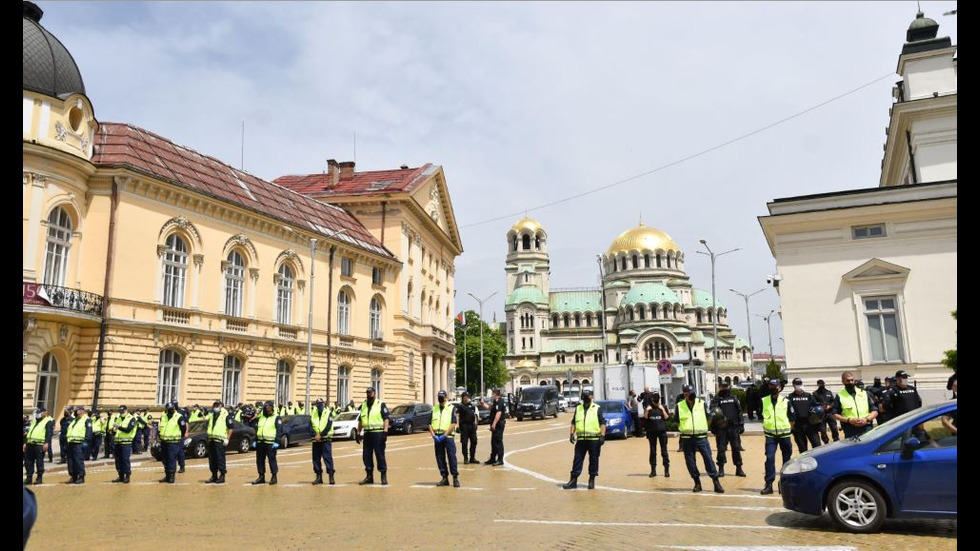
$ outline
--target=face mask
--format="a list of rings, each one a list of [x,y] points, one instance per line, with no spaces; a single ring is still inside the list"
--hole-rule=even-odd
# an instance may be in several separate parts
[[[219,407],[216,407],[212,409],[215,414],[219,414],[221,410],[221,408]]]
[[[322,412],[324,405],[322,404],[317,404],[317,408],[318,412]]]
[[[38,412],[35,414],[35,418],[38,419],[39,419],[43,418],[44,414],[42,412]]]
[[[771,387],[770,390],[770,394],[774,396],[778,395],[779,393],[779,388],[777,387]]]
[[[855,390],[855,384],[851,383],[852,384],[844,384],[845,388],[848,392],[853,394]]]
[[[726,388],[723,388],[719,390],[719,394],[723,396],[727,396],[729,394],[730,390]]]
[[[445,398],[443,397],[439,397],[438,400],[440,404],[444,404],[445,402]]]
[[[801,385],[794,385],[794,390],[797,391],[801,391],[803,390],[803,386]]]

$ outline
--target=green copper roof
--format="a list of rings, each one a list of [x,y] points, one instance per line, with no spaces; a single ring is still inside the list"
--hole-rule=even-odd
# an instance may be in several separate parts
[[[600,290],[555,291],[549,294],[549,302],[552,313],[569,312],[596,312],[601,311],[602,307]]]
[[[699,289],[694,289],[692,294],[693,298],[693,304],[695,307],[710,308],[712,307],[712,295],[706,291]],[[718,308],[725,308],[721,302],[715,299],[715,306]]]
[[[545,340],[542,351],[546,353],[563,352],[567,353],[600,350],[602,349],[602,338],[587,338],[585,339],[551,339]]]
[[[736,336],[735,341],[735,348],[738,349],[746,348],[750,348],[750,344],[746,340]]]
[[[630,287],[629,283],[623,280],[616,280],[604,284],[605,288],[609,288]]]
[[[527,285],[516,288],[507,298],[506,305],[516,305],[527,302],[537,305],[546,306],[548,302],[543,293],[537,287]]]
[[[707,349],[711,349],[715,347],[714,340],[710,334],[706,334],[704,337],[704,347]],[[726,348],[733,346],[731,343],[719,337],[718,341],[721,347]]]
[[[643,283],[635,286],[628,292],[621,302],[621,306],[625,306],[640,303],[675,303],[679,301],[675,293],[665,285],[658,283]]]

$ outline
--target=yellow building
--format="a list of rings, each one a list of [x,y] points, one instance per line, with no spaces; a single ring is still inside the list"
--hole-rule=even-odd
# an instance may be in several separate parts
[[[312,292],[311,396],[343,402],[362,399],[364,387],[374,386],[388,403],[419,400],[453,384],[454,341],[446,327],[452,318],[454,260],[462,251],[442,169],[433,165],[387,172],[412,174],[412,183],[397,192],[364,190],[355,199],[321,200],[261,179],[133,125],[98,122],[76,65],[66,48],[40,24],[41,9],[24,2],[23,235],[24,411],[43,403],[55,413],[68,404],[141,405],[156,407],[175,397],[184,404],[207,403],[219,397],[229,404],[259,400],[305,401],[309,304]],[[353,163],[332,164],[331,177],[347,169],[354,178]]]

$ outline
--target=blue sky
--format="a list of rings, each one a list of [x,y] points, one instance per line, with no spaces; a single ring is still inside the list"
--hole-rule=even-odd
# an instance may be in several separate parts
[[[741,250],[717,260],[717,299],[728,307],[733,327],[746,337],[744,302],[727,289],[759,290],[776,267],[757,220],[773,198],[877,186],[898,56],[917,9],[915,2],[526,3],[128,2],[37,2],[45,12],[42,22],[74,55],[99,120],[135,124],[238,167],[241,156],[241,123],[245,120],[244,169],[262,178],[323,171],[326,159],[353,160],[355,133],[357,170],[376,170],[430,162],[444,166],[465,251],[457,261],[457,309],[477,309],[467,292],[483,297],[504,288],[505,232],[527,209],[548,231],[553,287],[595,286],[597,281],[595,258],[620,233],[642,221],[669,233],[687,254],[687,270],[697,287],[710,290],[710,262],[694,252],[704,237],[716,252],[740,246]],[[549,208],[533,207],[655,169],[809,108],[892,72],[892,76],[799,118],[713,152],[610,189]],[[922,8],[956,44],[956,16],[944,16],[957,2],[922,2]],[[765,314],[780,305],[771,289],[751,299],[752,313]],[[765,321],[753,315],[752,336],[757,352],[768,348]],[[782,352],[781,325],[773,316],[773,349]],[[503,321],[503,297],[484,310]],[[522,213],[483,225],[479,222],[511,213]]]

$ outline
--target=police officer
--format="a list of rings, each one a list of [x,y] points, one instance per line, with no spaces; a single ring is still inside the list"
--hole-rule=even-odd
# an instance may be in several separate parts
[[[211,411],[207,414],[207,438],[209,470],[212,476],[204,482],[207,484],[212,483],[224,484],[227,470],[226,463],[226,448],[232,435],[234,422],[228,411],[224,408],[221,400],[214,400]]]
[[[657,465],[656,448],[659,441],[665,477],[670,478],[669,464],[670,464],[667,447],[667,429],[666,422],[669,417],[669,412],[661,402],[661,395],[657,392],[648,393],[644,405],[644,418],[646,425],[646,434],[649,445],[649,461],[651,469],[649,476],[653,477],[657,476]]]
[[[67,435],[69,426],[74,419],[74,409],[69,406],[64,410],[62,418],[59,421],[59,453],[60,457],[59,464],[67,463],[68,454]]]
[[[85,472],[84,460],[86,450],[92,441],[92,429],[91,420],[86,413],[84,406],[77,406],[74,419],[69,425],[67,431],[68,455],[68,464],[70,479],[68,483],[84,484]]]
[[[469,391],[464,391],[461,395],[461,403],[458,409],[458,419],[459,423],[458,430],[461,436],[461,445],[464,464],[471,463],[479,463],[476,457],[477,437],[478,413],[475,406],[471,401]]]
[[[483,465],[504,466],[504,452],[503,435],[506,424],[506,407],[499,389],[494,389],[492,393],[493,400],[491,406],[490,415],[491,419],[490,430],[492,431],[491,442],[491,456]]]
[[[195,404],[191,409],[190,415],[188,419],[188,422],[203,420],[205,417],[205,413],[203,409],[200,405]]]
[[[375,389],[369,386],[366,390],[366,400],[361,404],[358,430],[355,436],[357,443],[361,443],[363,431],[363,445],[362,458],[366,472],[366,477],[358,483],[362,485],[374,483],[374,461],[376,457],[382,485],[388,485],[386,473],[387,467],[385,452],[387,435],[389,428],[389,413],[386,404],[375,399]]]
[[[708,429],[707,408],[704,402],[695,395],[694,387],[690,385],[683,385],[682,390],[684,398],[677,403],[675,418],[678,423],[678,429],[688,471],[694,482],[693,492],[702,492],[699,472],[696,461],[696,453],[700,452],[707,472],[713,483],[713,488],[716,493],[725,493],[720,483],[707,438]]]
[[[886,388],[882,383],[882,379],[879,377],[874,377],[874,384],[870,387],[866,388],[867,392],[872,396],[876,408],[879,412],[879,416],[875,420],[878,425],[884,422],[881,416],[881,409],[885,395]]]
[[[183,427],[182,440],[187,438],[189,429],[189,420],[190,414],[186,407],[182,409],[179,405],[178,400],[173,400],[174,407],[177,413],[183,417],[184,423]],[[186,454],[184,445],[178,446],[176,459],[179,466],[178,473],[185,473]]]
[[[165,406],[165,410],[160,420],[158,437],[161,443],[161,449],[165,472],[165,477],[158,482],[174,484],[178,457],[178,448],[183,448],[183,441],[186,428],[186,420],[177,410],[177,401],[169,401]]]
[[[305,415],[306,413],[305,406],[304,402],[300,401],[298,401],[295,410],[295,414],[300,415]],[[332,412],[337,410],[332,408]]]
[[[715,432],[716,439],[718,476],[725,477],[724,466],[727,462],[726,457],[727,448],[730,442],[732,449],[732,460],[736,467],[735,476],[746,477],[742,468],[741,443],[740,436],[744,431],[744,421],[742,413],[742,407],[738,397],[731,393],[729,381],[723,379],[719,386],[718,395],[712,399],[710,407],[712,411],[720,409],[724,415],[724,423],[720,423]]]
[[[54,422],[53,418],[47,414],[47,408],[43,405],[39,405],[29,424],[23,451],[25,455],[26,485],[31,485],[34,472],[36,465],[37,473],[36,485],[42,483],[44,468],[44,454],[50,449]]]
[[[598,474],[600,449],[604,442],[606,429],[605,420],[598,405],[592,401],[592,390],[584,389],[581,396],[582,401],[575,409],[571,423],[569,442],[575,445],[573,463],[569,481],[561,487],[565,489],[573,489],[577,487],[577,480],[582,471],[586,451],[589,456],[589,476],[588,489],[594,489],[595,478]]]
[[[834,407],[834,418],[841,422],[845,439],[862,434],[871,428],[871,422],[877,417],[878,413],[874,406],[873,400],[867,391],[857,388],[854,376],[851,372],[844,372],[841,377],[844,388],[836,395]]]
[[[104,445],[105,451],[104,458],[108,458],[112,456],[114,448],[114,441],[115,433],[113,427],[115,426],[115,422],[118,417],[118,412],[112,412],[108,417],[108,419],[105,423]],[[96,450],[96,456],[98,451]]]
[[[132,448],[133,454],[140,454],[143,452],[143,448],[142,444],[144,431],[147,430],[147,425],[145,413],[145,410],[141,408],[137,408],[134,417],[136,424],[136,430]]]
[[[791,408],[791,418],[793,422],[792,434],[800,453],[807,451],[809,445],[814,448],[820,446],[820,440],[815,426],[811,424],[809,420],[814,406],[818,405],[815,397],[803,390],[802,380],[795,377],[793,381],[794,391],[787,397]]]
[[[278,468],[276,457],[283,433],[282,421],[281,416],[275,412],[273,400],[267,400],[264,405],[263,411],[258,415],[256,433],[257,438],[256,451],[256,457],[258,476],[251,484],[265,484],[265,461],[267,456],[271,473],[270,485],[276,485]]]
[[[836,420],[833,416],[833,412],[835,397],[833,393],[826,388],[824,379],[817,380],[818,389],[812,394],[818,403],[823,406],[825,414],[824,420],[820,423],[819,428],[820,437],[824,445],[830,442],[827,433],[827,429],[829,425],[832,438],[835,442],[839,440],[839,434]]]
[[[916,388],[907,384],[908,374],[903,370],[898,370],[895,375],[896,386],[891,392],[889,407],[889,413],[891,418],[895,417],[918,408],[922,406],[922,400],[918,393]]]
[[[92,424],[92,444],[87,450],[85,460],[94,460],[98,459],[99,452],[106,432],[106,421],[100,412],[91,409],[87,410]]]
[[[455,444],[455,433],[458,422],[456,407],[447,403],[447,392],[440,389],[437,394],[437,404],[433,407],[431,419],[428,431],[433,440],[437,466],[442,478],[435,486],[449,486],[448,475],[453,474],[453,487],[460,487]],[[448,457],[448,470],[447,467],[447,455]]]
[[[781,451],[783,465],[790,459],[792,452],[792,443],[790,438],[792,431],[792,416],[789,402],[786,397],[779,395],[783,384],[777,379],[770,379],[768,385],[769,395],[762,399],[762,414],[765,439],[765,485],[760,494],[767,495],[773,493],[772,485],[775,479],[775,455],[777,446]]]
[[[324,398],[318,398],[315,406],[310,413],[310,420],[314,434],[314,441],[312,445],[312,457],[313,467],[316,477],[312,484],[323,484],[321,461],[325,464],[329,479],[329,484],[334,485],[335,481],[334,476],[335,472],[332,454],[332,439],[334,431],[333,421],[336,413],[335,409],[326,407]]]
[[[118,477],[111,482],[128,484],[130,480],[131,470],[130,458],[133,444],[137,429],[137,419],[127,411],[127,406],[121,404],[118,408],[119,412],[116,418],[113,428],[114,432],[114,449],[115,465]]]

